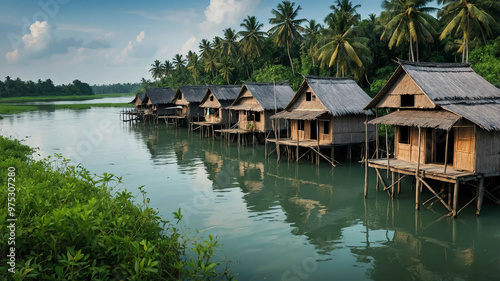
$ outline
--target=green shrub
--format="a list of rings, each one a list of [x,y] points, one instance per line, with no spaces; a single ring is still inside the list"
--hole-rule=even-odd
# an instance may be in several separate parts
[[[142,203],[136,204],[132,192],[124,191],[114,192],[113,189],[122,182],[119,177],[105,173],[101,176],[91,175],[85,168],[68,165],[69,160],[58,155],[54,158],[41,161],[34,161],[27,156],[33,152],[30,148],[16,141],[0,137],[0,182],[7,187],[8,167],[16,167],[15,217],[17,218],[15,247],[16,259],[16,274],[8,272],[9,267],[4,261],[0,265],[0,279],[5,280],[179,280],[192,280],[232,279],[227,272],[227,263],[224,272],[218,272],[219,268],[217,263],[211,261],[218,243],[211,235],[207,240],[187,237],[176,227],[182,216],[180,211],[173,213],[177,223],[171,223],[160,218],[157,211],[148,206],[144,191],[141,186]],[[0,188],[0,220],[3,224],[8,219],[7,204],[7,188]],[[8,230],[0,233],[0,255],[5,258],[11,247],[7,243],[9,236]]]

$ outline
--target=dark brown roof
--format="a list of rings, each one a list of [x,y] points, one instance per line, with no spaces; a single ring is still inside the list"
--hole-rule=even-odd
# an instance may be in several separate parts
[[[276,108],[281,111],[288,104],[295,94],[294,92],[287,82],[265,83],[245,82],[242,86],[238,96],[233,103],[229,108],[237,109],[235,107],[235,105],[246,88],[247,89],[264,110],[275,110],[275,98],[274,94],[276,91]]]
[[[145,96],[143,100],[143,103],[147,103],[149,99],[153,105],[164,104],[168,104],[172,102],[174,96],[174,92],[173,89],[169,88],[147,88],[146,91]]]
[[[182,92],[184,99],[185,99],[190,103],[200,103],[205,95],[205,94],[207,90],[208,86],[179,86],[177,90],[176,89],[175,97],[173,98],[177,98]]]
[[[271,116],[271,119],[283,119],[302,120],[315,120],[321,117],[323,114],[328,113],[327,111],[323,111],[303,110],[296,110],[292,111],[283,111],[278,113]]]

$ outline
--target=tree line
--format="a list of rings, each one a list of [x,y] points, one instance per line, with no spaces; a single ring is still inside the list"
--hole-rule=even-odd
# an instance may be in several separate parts
[[[76,80],[69,84],[65,85],[54,85],[53,81],[50,79],[43,81],[40,78],[37,82],[29,81],[23,81],[19,78],[12,80],[10,76],[6,76],[5,81],[0,81],[0,97],[14,97],[37,96],[55,96],[90,95],[94,94],[89,84]]]
[[[177,54],[170,60],[155,60],[151,66],[150,72],[154,81],[142,79],[142,87],[171,87],[175,89],[180,85],[223,84],[240,84],[244,81],[267,82],[274,80],[289,80],[293,88],[297,89],[302,80],[301,74],[342,77],[353,76],[364,89],[371,94],[376,93],[387,80],[396,67],[393,61],[397,58],[413,61],[452,62],[469,62],[477,72],[495,85],[500,86],[500,25],[495,19],[500,18],[500,2],[491,0],[437,0],[442,9],[429,7],[430,0],[386,0],[381,3],[383,10],[379,15],[371,14],[363,20],[356,10],[362,5],[355,5],[349,0],[336,0],[322,23],[300,17],[301,6],[289,1],[284,1],[271,10],[271,16],[268,20],[272,26],[267,32],[262,29],[264,25],[254,16],[246,16],[240,25],[241,31],[230,28],[224,29],[222,37],[217,36],[212,39],[202,39],[197,51],[189,51],[187,55]]]
[[[91,86],[92,90],[93,90],[94,94],[102,94],[123,93],[133,93],[140,89],[142,84],[138,83],[115,83],[117,84],[101,85],[97,85],[95,84]]]

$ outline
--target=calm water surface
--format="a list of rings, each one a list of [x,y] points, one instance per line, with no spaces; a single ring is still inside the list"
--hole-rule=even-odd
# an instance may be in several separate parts
[[[363,200],[363,168],[357,163],[348,163],[333,169],[324,163],[318,168],[306,161],[296,162],[282,161],[278,166],[275,155],[265,160],[263,146],[239,148],[234,145],[227,147],[217,139],[201,138],[198,133],[188,134],[186,129],[166,129],[164,125],[158,127],[120,123],[117,108],[93,108],[81,111],[71,110],[39,111],[7,116],[0,120],[0,134],[26,140],[26,144],[39,148],[40,157],[61,153],[96,173],[110,172],[123,177],[124,187],[138,194],[137,187],[144,185],[152,205],[167,219],[171,218],[171,213],[181,207],[185,217],[184,223],[189,230],[205,230],[205,234],[215,234],[223,245],[216,260],[231,259],[231,268],[239,280],[500,280],[500,208],[486,202],[480,218],[476,218],[473,207],[466,208],[456,220],[441,216],[447,211],[436,203],[430,209],[414,210],[414,201],[409,182],[404,182],[400,197],[392,201],[381,191],[377,193],[374,188],[375,176],[371,170],[369,199]]]

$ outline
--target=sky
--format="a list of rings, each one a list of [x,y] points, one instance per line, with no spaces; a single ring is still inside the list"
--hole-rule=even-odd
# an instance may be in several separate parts
[[[154,60],[170,60],[178,53],[186,55],[189,50],[198,52],[198,45],[201,39],[212,39],[223,34],[223,29],[230,27],[239,31],[241,22],[248,16],[256,16],[258,20],[263,23],[265,32],[270,28],[269,20],[272,11],[282,0],[146,0],[142,1],[98,0],[41,0],[37,1],[21,0],[1,0],[0,5],[0,80],[8,76],[25,80],[51,79],[55,84],[67,84],[77,79],[90,84],[134,83],[140,82],[141,78],[152,79],[149,70]],[[298,18],[315,19],[321,23],[330,10],[333,0],[295,0],[296,6],[301,5]],[[364,19],[371,13],[379,14],[381,10],[381,0],[352,0],[353,3],[362,5],[356,10]]]

